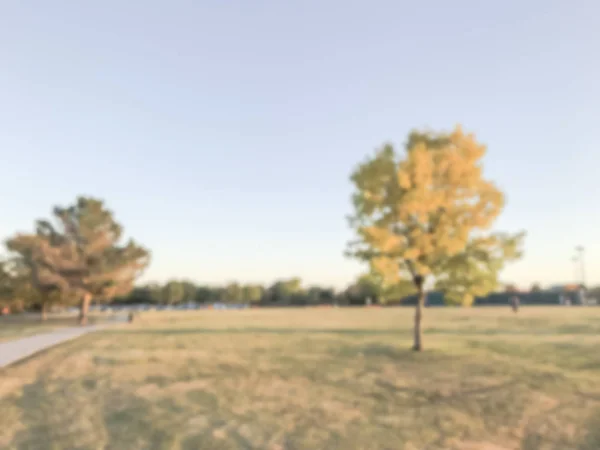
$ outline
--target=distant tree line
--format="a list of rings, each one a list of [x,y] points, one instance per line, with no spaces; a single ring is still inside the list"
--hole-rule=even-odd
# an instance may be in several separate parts
[[[247,304],[266,306],[307,305],[332,304],[340,300],[340,296],[332,288],[317,286],[304,287],[299,278],[289,278],[291,279],[280,280],[268,286],[257,284],[244,284],[236,282],[231,282],[221,286],[199,285],[190,281],[180,280],[171,280],[164,284],[152,283],[136,287],[127,295],[115,298],[113,302],[122,304],[135,303],[146,303],[160,305],[175,305],[189,303],[199,303],[203,304],[212,303]]]
[[[152,283],[136,287],[127,295],[115,298],[115,303],[142,303],[172,305],[183,304],[191,302],[200,303],[212,303],[247,304],[259,306],[363,305],[385,304],[410,295],[416,292],[411,282],[399,283],[391,287],[384,287],[380,278],[374,271],[361,275],[345,289],[337,290],[330,286],[305,285],[299,277],[278,280],[269,285],[251,283],[247,284],[232,282],[217,286],[200,284],[184,280],[170,280],[164,284]]]
[[[200,285],[190,281],[180,280],[171,280],[164,284],[150,283],[136,287],[127,295],[115,298],[114,302],[120,304],[131,304],[176,305],[189,303],[210,304],[215,303],[238,304],[248,304],[258,306],[304,306],[327,305],[352,306],[373,305],[391,306],[400,304],[409,306],[417,303],[416,291],[411,283],[400,284],[391,289],[383,289],[375,273],[369,273],[360,276],[346,288],[338,291],[330,287],[312,285],[305,287],[299,277],[277,281],[269,286],[258,284],[244,284],[232,282],[220,286]],[[472,304],[477,306],[494,305],[508,305],[511,297],[516,295],[521,298],[523,304],[540,305],[560,304],[561,299],[568,299],[573,304],[577,304],[577,293],[573,291],[559,291],[543,289],[539,283],[534,283],[528,292],[522,292],[513,284],[507,284],[499,291],[476,297]],[[439,306],[456,304],[439,291],[428,292],[425,306]],[[589,295],[599,297],[600,288],[592,288]]]

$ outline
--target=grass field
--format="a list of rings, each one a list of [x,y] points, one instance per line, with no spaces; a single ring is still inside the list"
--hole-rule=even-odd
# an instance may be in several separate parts
[[[17,449],[288,449],[490,449],[581,449],[600,449],[600,308],[523,308],[517,316],[507,309],[426,309],[425,352],[418,354],[409,351],[412,310],[407,308],[388,309],[329,309],[218,311],[174,313],[147,313],[136,323],[84,336],[0,372],[0,448]]]

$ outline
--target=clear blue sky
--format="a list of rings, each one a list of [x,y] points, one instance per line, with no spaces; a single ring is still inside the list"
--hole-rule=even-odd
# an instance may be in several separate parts
[[[343,257],[345,243],[351,236],[344,216],[351,211],[349,174],[357,162],[387,139],[401,144],[412,127],[450,128],[458,122],[489,145],[486,173],[507,191],[508,204],[497,228],[528,231],[525,259],[504,272],[504,280],[524,284],[573,280],[573,246],[586,245],[588,279],[600,283],[600,220],[598,168],[600,164],[600,1],[375,1],[140,1],[75,2],[59,1],[2,2],[0,16],[0,237],[31,228],[34,219],[49,214],[52,204],[66,204],[82,193],[104,198],[130,234],[151,248],[155,257],[145,279],[189,278],[203,283],[232,280],[269,282],[276,278],[299,275],[308,282],[343,286],[362,268]]]

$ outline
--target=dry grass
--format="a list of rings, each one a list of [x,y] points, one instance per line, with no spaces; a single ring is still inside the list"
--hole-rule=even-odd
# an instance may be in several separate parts
[[[599,449],[600,439],[600,308],[523,308],[517,317],[507,309],[427,309],[426,314],[426,351],[418,355],[409,351],[412,310],[398,309],[344,309],[217,311],[144,314],[137,323],[93,334],[65,344],[0,372],[0,448],[19,449],[344,449],[493,449]]]

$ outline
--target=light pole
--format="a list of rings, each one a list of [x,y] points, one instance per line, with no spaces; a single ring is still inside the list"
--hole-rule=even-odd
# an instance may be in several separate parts
[[[584,247],[580,245],[576,247],[576,251],[578,252],[578,259],[580,263],[581,269],[581,282],[584,287],[585,287],[586,282],[585,278],[585,274],[584,253]]]

